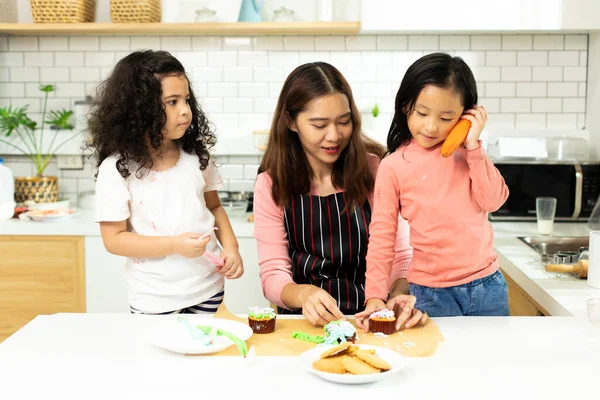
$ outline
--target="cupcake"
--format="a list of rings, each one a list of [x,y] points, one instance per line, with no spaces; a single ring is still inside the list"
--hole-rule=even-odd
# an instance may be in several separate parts
[[[248,318],[249,325],[252,329],[254,333],[261,334],[271,333],[275,330],[276,316],[273,308],[267,307],[250,307]]]
[[[387,335],[392,334],[396,331],[395,326],[396,322],[396,318],[393,310],[386,309],[382,309],[371,314],[369,318],[369,330],[374,333],[382,333]]]
[[[358,338],[357,332],[355,327],[350,322],[343,320],[337,320],[329,323],[324,326],[325,336],[324,344],[339,344],[347,342],[351,342],[354,343]]]

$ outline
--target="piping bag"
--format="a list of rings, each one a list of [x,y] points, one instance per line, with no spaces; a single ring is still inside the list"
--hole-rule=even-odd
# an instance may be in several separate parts
[[[207,259],[212,263],[220,267],[224,266],[224,261],[213,253],[206,249],[203,255],[206,259]],[[218,230],[217,226],[213,228],[201,236],[200,239],[202,239],[208,237],[212,232],[213,231]]]

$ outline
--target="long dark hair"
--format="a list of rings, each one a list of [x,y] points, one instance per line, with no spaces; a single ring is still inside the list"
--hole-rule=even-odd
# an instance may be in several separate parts
[[[119,61],[108,78],[99,85],[96,99],[90,110],[89,126],[90,138],[87,142],[87,147],[94,149],[98,165],[111,154],[118,154],[117,168],[123,178],[130,176],[128,167],[130,159],[140,165],[135,174],[141,175],[144,168],[149,168],[153,165],[148,143],[156,150],[160,149],[163,139],[162,131],[166,121],[162,99],[161,79],[170,76],[185,76],[188,81],[190,98],[189,103],[192,115],[191,124],[182,138],[177,140],[184,152],[198,155],[201,169],[205,169],[210,160],[209,150],[216,142],[216,138],[210,129],[208,121],[197,101],[183,65],[168,52],[162,51],[143,50],[131,53]]]
[[[476,105],[478,99],[476,82],[471,70],[461,57],[453,57],[444,53],[433,53],[422,57],[413,63],[408,69],[402,81],[395,100],[395,111],[391,126],[388,134],[387,145],[390,153],[410,142],[412,136],[409,130],[407,121],[408,117],[413,111],[417,98],[425,86],[431,85],[446,89],[451,88],[460,96],[464,110],[469,109]]]
[[[309,193],[311,180],[313,173],[297,133],[289,128],[296,119],[297,115],[304,110],[307,104],[316,99],[331,94],[342,94],[348,99],[353,125],[353,131],[347,146],[333,165],[332,183],[336,186],[345,190],[347,206],[351,209],[357,205],[362,205],[374,187],[374,179],[368,165],[367,153],[375,154],[381,158],[385,153],[385,148],[362,134],[360,116],[354,100],[350,86],[339,70],[325,62],[314,62],[299,66],[288,76],[282,88],[272,122],[268,144],[258,172],[268,172],[272,180],[272,196],[275,203],[284,208],[293,196]]]

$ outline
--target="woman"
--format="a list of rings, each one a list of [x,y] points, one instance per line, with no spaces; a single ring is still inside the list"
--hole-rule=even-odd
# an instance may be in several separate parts
[[[301,313],[314,325],[322,325],[364,309],[365,298],[364,293],[368,231],[372,210],[372,198],[375,175],[385,148],[365,137],[361,132],[360,117],[347,81],[335,67],[322,62],[300,65],[287,78],[280,93],[272,124],[269,142],[260,166],[254,193],[255,235],[257,242],[263,291],[266,298],[277,305],[279,313]],[[408,225],[401,220],[396,249],[392,290],[395,295],[407,289],[406,270],[413,253],[408,243]],[[405,294],[406,315],[402,318],[419,321],[423,315],[412,307],[415,298]]]

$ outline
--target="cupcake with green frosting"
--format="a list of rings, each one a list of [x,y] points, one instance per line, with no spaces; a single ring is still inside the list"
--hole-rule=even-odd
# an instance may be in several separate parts
[[[260,334],[264,334],[271,333],[275,330],[276,316],[273,308],[267,307],[249,307],[248,319],[249,325],[252,329],[254,333]]]

